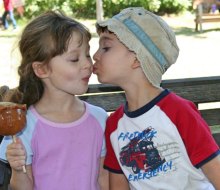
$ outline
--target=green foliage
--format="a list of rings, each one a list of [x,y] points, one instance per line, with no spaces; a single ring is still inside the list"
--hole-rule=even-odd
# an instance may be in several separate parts
[[[79,18],[96,19],[96,0],[74,0],[76,1],[70,0],[26,0],[25,9],[26,10],[25,15],[28,19],[34,17],[47,10],[56,10],[58,9],[63,11],[67,14]],[[193,0],[103,0],[103,4],[104,14],[105,17],[110,17],[116,14],[126,7],[134,6],[137,7],[143,7],[153,12],[158,14],[173,13],[177,14],[186,10],[191,6]]]
[[[96,1],[94,0],[75,0],[77,1],[72,1],[70,5],[69,5],[71,9],[74,16],[80,18],[85,18],[92,19],[96,18]]]
[[[134,7],[145,7],[145,8],[154,12],[155,12],[159,9],[160,5],[160,1],[158,0],[117,0],[113,1],[109,0],[103,0],[103,4],[104,10],[109,10],[104,12],[105,16],[110,17],[116,14],[121,10],[125,8],[133,6]]]
[[[139,7],[143,7],[150,11],[151,11],[158,14],[170,14],[172,13],[177,14],[187,10],[192,4],[192,0],[112,0],[114,1],[108,0],[103,0],[104,10],[108,10],[109,11],[105,11],[105,16],[110,17],[115,14],[119,12],[121,10],[127,7],[134,6]]]
[[[69,9],[69,5],[71,2],[71,0],[42,0],[26,0],[25,3],[25,15],[28,19],[29,18],[35,17],[41,13],[46,11],[49,10],[62,10],[66,12],[67,13],[71,13],[71,10]]]
[[[161,0],[161,4],[159,9],[158,12],[158,13],[163,14],[167,13],[168,14],[176,13],[177,14],[182,12],[188,9],[192,3],[190,0]]]

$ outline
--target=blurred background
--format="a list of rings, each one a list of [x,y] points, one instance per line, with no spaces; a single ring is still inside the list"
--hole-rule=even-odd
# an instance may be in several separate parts
[[[143,7],[162,17],[172,28],[176,34],[177,40],[180,50],[180,54],[177,61],[167,72],[162,79],[186,78],[208,76],[220,76],[220,63],[219,59],[220,49],[220,20],[217,22],[203,23],[203,31],[195,31],[195,21],[198,4],[202,4],[204,13],[219,15],[217,0],[132,0],[49,0],[12,0],[13,2],[15,18],[18,24],[18,28],[14,30],[9,20],[9,29],[5,31],[2,25],[0,27],[0,86],[7,85],[11,88],[16,87],[18,83],[17,68],[20,62],[20,56],[17,47],[18,40],[24,26],[32,19],[41,13],[47,10],[62,10],[69,16],[73,17],[86,25],[90,30],[93,37],[90,43],[91,47],[91,54],[92,56],[98,47],[98,37],[95,30],[95,24],[96,20],[101,20],[112,16],[118,13],[122,9],[132,6]],[[0,1],[0,16],[4,13],[3,1]],[[92,76],[90,83],[98,83],[96,76]]]

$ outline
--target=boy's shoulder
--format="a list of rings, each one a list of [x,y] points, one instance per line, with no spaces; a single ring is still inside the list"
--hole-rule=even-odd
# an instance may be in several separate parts
[[[196,107],[194,103],[193,102],[182,97],[178,95],[173,92],[170,92],[163,100],[158,103],[159,106],[161,107],[166,106],[170,106],[171,104],[173,108],[180,109],[188,109],[190,107]]]
[[[124,112],[124,105],[122,105],[118,107],[115,111],[111,113],[108,119],[109,120],[115,119],[119,119],[123,116]]]
[[[160,108],[160,110],[162,110],[174,123],[181,120],[182,121],[186,120],[187,117],[187,119],[196,120],[200,117],[200,113],[196,106],[193,102],[175,94],[176,93],[170,92],[168,96],[167,96],[161,101],[157,104]]]
[[[124,114],[124,105],[121,105],[120,107],[110,114],[110,115],[107,120],[107,126],[108,130],[113,131],[117,128],[118,122],[123,116]]]

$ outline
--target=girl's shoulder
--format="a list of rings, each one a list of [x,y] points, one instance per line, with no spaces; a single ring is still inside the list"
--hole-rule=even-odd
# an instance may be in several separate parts
[[[87,108],[89,112],[93,114],[94,112],[96,114],[107,115],[107,113],[103,108],[89,103],[85,102],[86,108]]]
[[[91,115],[96,118],[96,120],[100,123],[103,128],[105,128],[107,117],[108,119],[108,114],[103,108],[93,105],[89,103],[85,102],[87,112]]]

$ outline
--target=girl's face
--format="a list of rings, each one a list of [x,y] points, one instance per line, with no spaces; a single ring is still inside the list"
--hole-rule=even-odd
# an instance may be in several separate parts
[[[45,80],[46,84],[50,87],[59,91],[63,91],[69,94],[79,95],[87,92],[89,79],[92,73],[92,60],[90,56],[90,49],[88,41],[87,42],[85,38],[81,44],[80,40],[82,39],[80,35],[76,32],[74,32],[71,39],[69,43],[68,50],[61,55],[58,55],[51,59],[48,70],[49,74],[47,79]]]
[[[134,62],[135,58],[135,54],[132,52],[128,50],[128,48],[123,45],[117,38],[113,33],[106,32],[100,33],[99,48],[96,52],[93,57],[95,61],[93,68],[93,73],[97,75],[98,77],[99,82],[104,83],[109,83],[117,85],[124,85],[122,84],[127,82],[126,81],[132,69],[131,68],[131,64]]]

